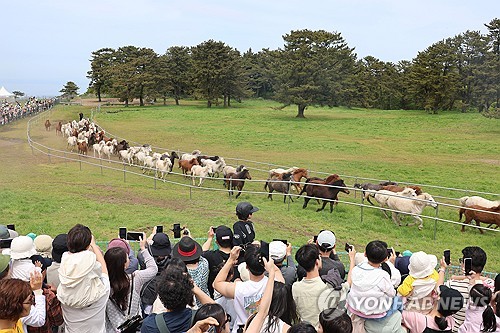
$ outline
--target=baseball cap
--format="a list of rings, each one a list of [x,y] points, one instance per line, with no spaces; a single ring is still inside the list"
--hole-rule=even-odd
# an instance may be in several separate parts
[[[269,243],[269,257],[275,261],[276,262],[280,262],[285,258],[286,254],[286,249],[287,247],[283,242],[279,241],[273,241]]]
[[[9,266],[10,260],[11,259],[9,255],[6,255],[0,254],[0,273],[3,273],[7,268]]]
[[[217,243],[222,244],[231,244],[229,245],[230,247],[233,241],[233,234],[232,230],[229,227],[222,225],[215,229],[215,234]]]
[[[124,249],[128,256],[130,253],[130,247],[128,243],[124,240],[120,238],[113,238],[108,244],[108,249],[116,247],[120,247],[120,248]]]
[[[237,204],[236,209],[236,213],[238,213],[244,216],[247,216],[259,210],[259,208],[258,207],[254,207],[251,203],[247,202],[241,202]]]
[[[8,228],[4,225],[0,225],[0,239],[6,239],[10,238],[10,234]]]
[[[336,238],[333,232],[328,230],[323,230],[318,234],[317,241],[318,246],[320,246],[328,250],[334,249],[333,248],[336,242]]]

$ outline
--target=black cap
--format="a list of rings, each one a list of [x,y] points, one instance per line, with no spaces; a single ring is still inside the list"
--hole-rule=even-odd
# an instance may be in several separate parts
[[[67,234],[59,234],[53,239],[52,244],[52,258],[55,262],[60,263],[62,258],[63,253],[68,251],[67,242]]]
[[[462,295],[458,290],[446,286],[442,284],[439,288],[440,293],[439,297],[438,312],[445,317],[452,315],[461,310],[464,304],[464,299]]]
[[[152,245],[150,246],[151,250],[151,254],[154,256],[168,256],[171,252],[171,244],[168,235],[167,235],[163,233],[158,233],[154,235]]]
[[[244,216],[248,216],[253,213],[259,210],[259,208],[258,207],[254,207],[251,203],[247,202],[241,202],[237,204],[236,209],[236,213]]]
[[[221,244],[231,244],[230,246],[232,245],[233,239],[233,232],[229,227],[221,225],[215,229],[215,234],[217,243]]]

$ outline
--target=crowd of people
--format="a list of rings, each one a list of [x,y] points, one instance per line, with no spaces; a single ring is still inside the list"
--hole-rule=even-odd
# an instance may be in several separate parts
[[[352,245],[344,244],[350,261],[346,268],[337,255],[337,238],[333,230],[323,230],[296,250],[286,240],[258,241],[251,217],[259,209],[248,202],[239,202],[236,207],[237,222],[231,228],[223,225],[209,228],[206,241],[200,245],[186,228],[174,246],[167,234],[153,229],[152,233],[139,238],[137,255],[126,237],[110,239],[104,254],[88,227],[78,223],[66,233],[55,236],[27,234],[23,235],[0,224],[1,253],[0,258],[0,332],[45,332],[90,333],[113,332],[174,333],[243,333],[365,333],[405,332],[418,333],[451,332],[500,332],[500,280],[498,274],[494,280],[482,275],[487,259],[486,252],[477,246],[467,246],[462,251],[462,274],[445,277],[450,263],[446,257],[437,258],[422,251],[397,254],[382,240],[372,240],[359,253]]]
[[[35,97],[30,97],[22,106],[17,100],[13,103],[5,100],[0,103],[0,125],[3,125],[24,117],[38,113],[50,109],[54,105],[55,99],[38,99]]]

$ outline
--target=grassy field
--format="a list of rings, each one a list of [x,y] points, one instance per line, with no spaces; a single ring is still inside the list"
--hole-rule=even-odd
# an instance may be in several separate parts
[[[118,107],[103,108],[94,119],[110,133],[140,143],[148,143],[161,149],[189,151],[199,149],[208,154],[245,159],[287,166],[299,166],[312,170],[351,176],[343,178],[350,187],[358,177],[386,179],[497,193],[500,186],[500,128],[498,120],[487,119],[477,114],[448,113],[429,115],[421,111],[392,111],[334,108],[308,108],[305,119],[295,119],[295,108],[273,109],[279,105],[272,102],[253,100],[238,104],[229,109],[217,108],[207,109],[202,102],[185,102],[182,106]],[[332,215],[327,211],[316,213],[317,205],[313,202],[303,211],[301,198],[288,207],[278,195],[272,203],[262,194],[243,194],[238,200],[228,199],[227,193],[194,189],[191,200],[189,188],[158,182],[156,191],[153,180],[128,174],[125,181],[122,173],[93,166],[65,161],[32,152],[26,142],[26,120],[12,125],[0,127],[0,185],[0,224],[14,223],[21,233],[33,232],[55,234],[66,231],[73,225],[80,222],[90,226],[99,239],[105,240],[115,236],[120,226],[126,226],[131,230],[148,230],[159,223],[169,227],[173,222],[187,225],[195,237],[204,237],[210,225],[231,224],[235,221],[234,208],[239,200],[250,201],[261,209],[253,217],[258,237],[267,240],[283,237],[298,246],[323,228],[335,230],[341,249],[346,241],[361,247],[372,239],[383,239],[398,250],[423,250],[438,255],[448,248],[452,251],[452,260],[457,261],[464,245],[480,245],[489,255],[487,270],[500,272],[499,233],[489,231],[482,235],[471,227],[461,234],[459,226],[442,223],[437,224],[437,238],[433,241],[434,221],[426,219],[422,232],[415,227],[397,227],[377,210],[364,208],[362,221],[359,207],[340,203]],[[65,142],[53,132],[46,132],[43,125],[44,118],[32,127],[32,139],[49,147],[65,150]],[[90,117],[90,106],[59,106],[48,116],[52,123],[77,119],[79,111]],[[458,198],[468,193],[436,189],[424,186],[424,190],[436,196]],[[456,209],[439,207],[439,217],[455,221],[459,219]],[[248,163],[253,179],[265,179],[266,174]],[[210,179],[203,186],[223,190],[222,181]],[[254,182],[244,185],[247,190],[263,191],[263,183]],[[361,202],[352,194],[339,196],[341,200]],[[187,184],[189,180],[171,174],[168,179]],[[433,208],[425,208],[424,214],[434,216]],[[456,204],[449,200],[436,200]],[[485,196],[495,200],[499,197]]]

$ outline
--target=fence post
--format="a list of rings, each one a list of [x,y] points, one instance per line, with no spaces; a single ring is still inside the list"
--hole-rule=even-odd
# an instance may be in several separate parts
[[[192,198],[192,187],[193,186],[189,185],[189,189],[190,191],[189,196],[191,200]]]
[[[102,158],[98,159],[100,160],[100,163],[101,175],[103,175]]]
[[[81,172],[82,170],[82,165],[81,158],[80,154],[78,154],[79,163],[80,169]]]
[[[64,155],[65,164],[67,167],[67,163],[66,152],[62,153],[64,154],[63,157]]]
[[[363,222],[363,218],[364,202],[364,195],[362,195],[361,198],[360,214],[360,218],[362,224]]]
[[[30,145],[32,153],[33,156],[34,154],[34,150],[31,142],[30,140]]]
[[[233,178],[229,178],[228,187],[229,199],[231,203],[232,199],[231,194],[232,192],[232,183],[231,179]]]
[[[50,156],[51,156],[50,152],[50,148],[48,148],[48,157],[49,165],[51,163],[51,159]]]
[[[357,192],[355,189],[354,194],[355,199],[357,196]],[[358,182],[358,178],[355,178],[355,184],[359,183]]]
[[[157,187],[157,181],[156,174],[155,172],[154,181],[154,188],[156,191]]]
[[[434,231],[433,240],[436,240],[437,228],[437,221],[438,217],[439,205],[437,205],[436,208],[435,220],[434,225]]]
[[[123,164],[123,177],[125,183],[126,181],[126,166],[124,162]]]

